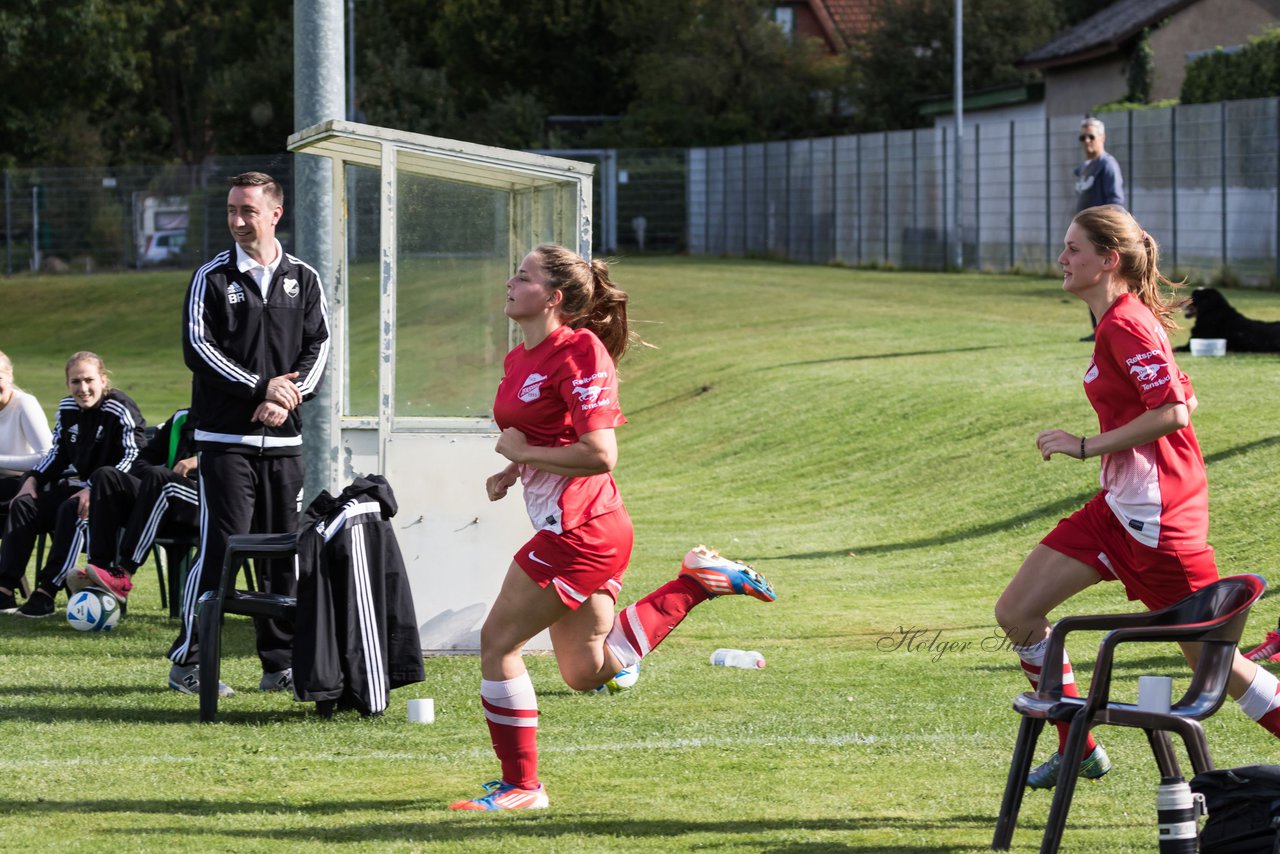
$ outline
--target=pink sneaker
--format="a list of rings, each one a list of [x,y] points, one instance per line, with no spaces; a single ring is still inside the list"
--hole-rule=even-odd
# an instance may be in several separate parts
[[[1262,661],[1280,661],[1280,631],[1269,631],[1262,643],[1244,655],[1248,660],[1257,662]]]
[[[90,585],[108,591],[121,601],[126,599],[133,586],[130,575],[124,571],[117,568],[106,569],[89,564],[81,571]]]

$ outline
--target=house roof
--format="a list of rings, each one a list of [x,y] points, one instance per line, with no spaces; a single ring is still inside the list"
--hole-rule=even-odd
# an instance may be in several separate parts
[[[824,6],[835,26],[847,43],[852,43],[873,28],[876,19],[875,13],[882,0],[820,0],[816,5]]]
[[[1129,40],[1147,28],[1193,4],[1199,0],[1118,0],[1075,26],[1022,57],[1016,64],[1021,67],[1041,69],[1076,63],[1117,52]]]

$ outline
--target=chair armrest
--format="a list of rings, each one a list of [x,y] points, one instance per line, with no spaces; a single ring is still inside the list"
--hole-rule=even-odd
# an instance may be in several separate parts
[[[1098,615],[1074,615],[1061,618],[1053,624],[1045,654],[1038,691],[1042,693],[1060,694],[1062,690],[1062,667],[1066,636],[1073,631],[1124,631],[1139,630],[1143,627],[1151,626],[1155,612],[1141,612]],[[1097,675],[1101,668],[1095,665],[1094,680],[1091,684],[1090,696],[1093,694],[1093,687],[1097,682]]]
[[[1089,692],[1087,705],[1093,708],[1100,708],[1110,702],[1109,696],[1115,649],[1122,643],[1148,643],[1152,642],[1173,643],[1183,639],[1194,641],[1204,634],[1206,628],[1201,623],[1175,626],[1133,626],[1115,629],[1107,633],[1100,643]]]

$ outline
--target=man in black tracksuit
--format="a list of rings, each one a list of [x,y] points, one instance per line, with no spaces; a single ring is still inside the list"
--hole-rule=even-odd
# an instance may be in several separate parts
[[[299,405],[317,392],[330,351],[327,312],[320,278],[311,266],[284,252],[274,233],[284,208],[281,186],[267,174],[252,172],[233,177],[227,203],[228,225],[236,245],[197,269],[188,288],[183,321],[183,358],[193,374],[192,407],[195,413],[200,476],[200,545],[182,597],[180,632],[170,651],[169,687],[185,693],[199,694],[199,681],[195,610],[198,597],[218,585],[228,536],[236,533],[294,532],[301,507],[304,471]],[[255,617],[258,650],[264,673],[260,690],[292,689],[291,655],[292,627],[280,621]],[[293,560],[272,561],[260,589],[292,595],[297,587]],[[230,697],[232,689],[219,685],[219,694]]]

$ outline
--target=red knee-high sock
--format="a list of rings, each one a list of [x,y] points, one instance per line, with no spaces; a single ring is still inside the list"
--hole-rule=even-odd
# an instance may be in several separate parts
[[[1028,646],[1013,645],[1019,657],[1023,671],[1030,682],[1033,689],[1038,691],[1045,651],[1048,642],[1047,638],[1041,642]],[[1073,671],[1065,649],[1063,655],[1062,685],[1064,697],[1079,697],[1075,683]],[[1055,720],[1054,724],[1058,732],[1059,740],[1058,753],[1064,750],[1069,730],[1069,723]],[[1098,745],[1091,732],[1087,736],[1085,751],[1086,756]]]
[[[503,781],[523,789],[537,789],[539,785],[537,770],[537,737],[538,713],[536,695],[527,672],[515,678],[503,681],[481,680],[481,699],[494,750],[501,764]]]
[[[1280,736],[1280,680],[1259,664],[1251,685],[1237,701],[1241,708],[1247,715],[1274,735]]]
[[[625,608],[616,615],[613,627],[606,639],[606,645],[624,669],[633,666],[656,647],[684,618],[693,607],[710,597],[698,582],[686,575],[665,584],[647,596]]]

